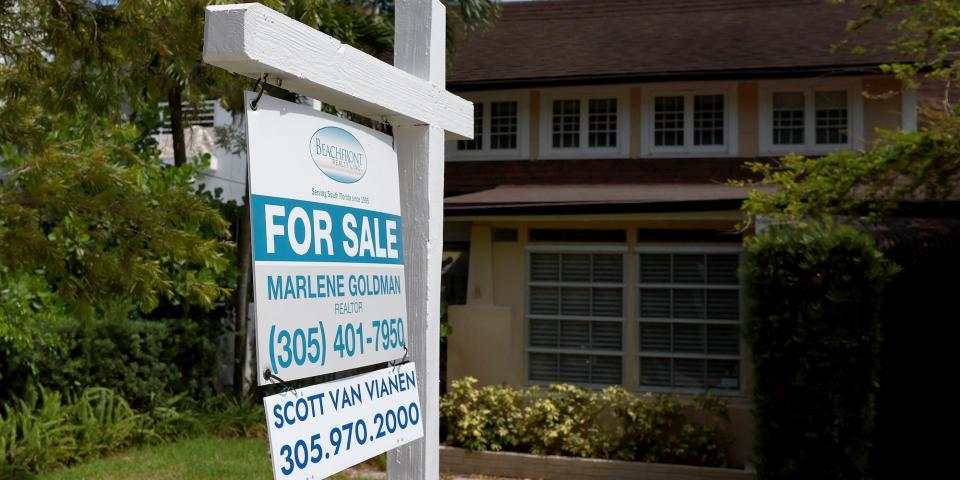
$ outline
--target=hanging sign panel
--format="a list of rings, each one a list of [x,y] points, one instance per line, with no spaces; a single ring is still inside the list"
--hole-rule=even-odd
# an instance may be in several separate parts
[[[251,219],[258,376],[260,384],[271,383],[262,375],[266,370],[287,381],[398,359],[404,355],[407,336],[402,230],[397,159],[389,136],[305,106],[263,96],[254,110],[249,107],[255,95],[246,93]]]
[[[276,479],[324,478],[358,463],[406,443],[423,437],[422,417],[417,390],[417,378],[413,362],[395,367],[390,367],[362,375],[282,393],[264,398],[274,475]]]

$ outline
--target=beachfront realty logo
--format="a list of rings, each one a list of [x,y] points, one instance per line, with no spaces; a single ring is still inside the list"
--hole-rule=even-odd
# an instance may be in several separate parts
[[[359,141],[349,132],[339,127],[329,126],[317,130],[310,139],[310,152],[312,160],[321,171],[333,180],[342,183],[354,183],[358,181],[365,175],[367,168],[367,159],[365,151]]]

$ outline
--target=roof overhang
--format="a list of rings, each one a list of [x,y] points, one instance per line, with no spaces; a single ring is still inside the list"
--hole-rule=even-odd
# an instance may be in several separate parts
[[[738,210],[747,196],[746,190],[723,184],[619,184],[615,185],[500,185],[491,189],[446,198],[444,202],[445,214],[449,216],[531,215],[561,214],[566,215],[662,212],[720,211]]]
[[[496,79],[492,80],[466,81],[449,80],[446,87],[452,91],[462,92],[467,91],[516,89],[523,88],[551,87],[637,83],[675,82],[682,81],[762,80],[796,78],[813,78],[876,75],[884,73],[876,63],[862,65],[834,65],[799,67],[722,70],[624,73],[594,75]]]

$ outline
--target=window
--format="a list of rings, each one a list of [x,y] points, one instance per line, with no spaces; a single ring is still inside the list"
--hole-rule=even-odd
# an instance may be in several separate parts
[[[580,134],[580,100],[553,100],[553,123],[552,144],[554,148],[577,148],[580,144],[579,140]]]
[[[731,155],[736,153],[736,93],[735,84],[716,82],[698,84],[681,84],[669,87],[657,86],[645,87],[643,91],[641,143],[641,154],[647,156],[670,155]]]
[[[684,146],[684,96],[659,96],[655,98],[655,124],[654,128],[655,136],[655,144],[658,146]]]
[[[622,363],[624,303],[624,254],[619,252],[581,251],[531,251],[529,255],[529,269],[527,327],[528,378],[534,382],[565,382],[589,385],[610,385],[622,383]]]
[[[483,103],[473,103],[474,125],[474,138],[469,140],[457,140],[457,149],[461,151],[474,150],[481,150],[483,143]]]
[[[846,144],[848,140],[848,119],[847,92],[843,91],[815,92],[815,127],[817,144]]]
[[[788,81],[772,81],[760,84],[760,152],[769,154],[797,153],[815,155],[828,153],[839,148],[858,148],[862,138],[862,103],[859,93],[861,89],[860,80],[829,79],[798,82]]]
[[[792,145],[804,143],[804,96],[802,92],[778,92],[773,94],[773,143],[779,145]]]
[[[546,159],[618,157],[624,158],[629,156],[628,142],[629,134],[629,89],[620,87],[590,87],[586,88],[562,88],[541,90],[540,106],[540,157]]]
[[[529,135],[528,126],[529,114],[527,110],[529,91],[502,91],[500,92],[478,92],[468,97],[473,102],[474,124],[474,138],[470,140],[459,140],[446,142],[446,158],[451,161],[500,160],[510,160],[521,159],[528,154]]]
[[[207,101],[202,101],[195,105],[189,102],[184,102],[181,108],[183,125],[186,129],[192,126],[209,127],[214,127],[214,122],[216,105],[216,101],[209,100]],[[157,133],[162,134],[172,134],[171,122],[168,103],[161,103],[161,125]]]
[[[496,150],[502,150],[506,149],[511,150],[517,148],[518,119],[518,106],[516,101],[509,102],[491,102],[490,135],[491,149]]]
[[[617,101],[614,97],[605,99],[592,99],[589,101],[588,122],[588,147],[615,147],[617,143]]]
[[[724,145],[724,95],[694,95],[694,145]]]
[[[815,144],[820,145],[844,145],[848,143],[848,103],[846,91],[813,91]],[[805,129],[806,118],[805,114],[808,92],[800,91],[796,92],[774,92],[772,96],[772,113],[773,145],[804,145],[806,136]]]
[[[637,308],[638,356],[641,388],[650,389],[739,391],[741,358],[740,341],[740,293],[737,272],[740,256],[736,253],[720,253],[688,251],[677,253],[653,250],[640,252],[637,257]]]

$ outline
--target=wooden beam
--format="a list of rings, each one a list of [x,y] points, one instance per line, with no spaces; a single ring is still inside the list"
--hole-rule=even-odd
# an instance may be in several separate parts
[[[399,166],[401,206],[404,224],[404,250],[408,319],[408,341],[410,357],[416,364],[425,437],[388,452],[387,472],[389,480],[435,480],[439,478],[439,415],[440,283],[443,238],[444,132],[438,125],[407,125],[394,128]],[[445,85],[445,10],[439,0],[398,0],[396,4],[395,27],[395,65],[442,89]]]
[[[376,119],[384,117],[395,126],[430,124],[464,138],[473,138],[472,103],[444,90],[443,74],[439,82],[396,68],[321,32],[258,3],[240,4],[207,6],[205,18],[204,62],[254,79],[266,72],[272,80],[282,79],[282,88],[330,103],[339,108]],[[442,50],[437,58],[427,62],[445,62]],[[398,36],[395,49],[403,51],[404,47]]]

